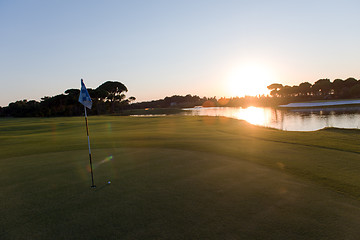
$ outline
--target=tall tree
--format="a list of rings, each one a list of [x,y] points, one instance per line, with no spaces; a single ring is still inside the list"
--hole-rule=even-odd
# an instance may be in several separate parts
[[[107,93],[106,100],[108,100],[112,102],[118,100],[120,95],[124,92],[127,92],[128,90],[125,85],[119,82],[115,81],[107,81],[99,86],[96,90],[100,91],[98,92],[104,91]]]
[[[103,99],[106,101],[110,101],[111,103],[111,112],[115,112],[115,105],[119,105],[120,106],[122,101],[125,99],[125,94],[124,96],[123,92],[127,92],[128,90],[125,85],[120,82],[114,81],[107,81],[99,86],[96,90],[99,94],[103,94],[106,93],[106,97]]]

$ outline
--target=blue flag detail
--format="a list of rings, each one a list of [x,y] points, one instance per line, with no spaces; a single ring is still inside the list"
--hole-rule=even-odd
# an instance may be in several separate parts
[[[81,79],[81,88],[79,98],[79,102],[85,106],[86,107],[90,109],[91,109],[92,105],[92,101],[88,92],[83,81],[83,79]]]

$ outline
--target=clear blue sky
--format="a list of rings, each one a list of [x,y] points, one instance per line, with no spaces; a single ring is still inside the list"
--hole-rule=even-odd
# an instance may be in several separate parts
[[[201,96],[230,96],[236,94],[233,88],[245,87],[246,80],[243,73],[236,79],[237,85],[228,85],[230,75],[247,65],[256,66],[252,71],[264,71],[263,77],[271,74],[271,81],[294,86],[305,81],[313,82],[321,78],[360,78],[360,33],[359,29],[360,17],[360,1],[321,1],[311,0],[295,1],[217,0],[167,1],[147,0],[140,1],[58,0],[0,0],[0,106],[7,106],[10,102],[23,99],[38,100],[44,96],[53,96],[61,93],[70,88],[80,88],[80,79],[83,78],[88,88],[95,88],[107,80],[116,80],[125,84],[129,90],[127,96],[134,96],[140,101],[158,99],[175,94],[195,94]],[[238,90],[239,96],[245,92]]]

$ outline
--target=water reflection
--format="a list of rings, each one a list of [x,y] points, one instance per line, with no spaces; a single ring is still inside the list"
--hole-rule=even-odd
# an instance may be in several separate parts
[[[264,125],[268,122],[267,117],[268,116],[266,113],[265,109],[262,108],[250,107],[245,110],[247,111],[240,111],[242,110],[235,111],[235,116],[237,119],[241,119],[245,120],[250,123],[256,125]]]
[[[232,108],[224,107],[202,108],[196,108],[186,109],[185,115],[216,116],[224,116],[244,120],[252,124],[284,130],[291,131],[312,131],[321,129],[326,127],[349,128],[360,128],[360,107],[356,107],[351,107],[327,108],[286,110],[282,109],[266,108],[253,107],[245,108]]]

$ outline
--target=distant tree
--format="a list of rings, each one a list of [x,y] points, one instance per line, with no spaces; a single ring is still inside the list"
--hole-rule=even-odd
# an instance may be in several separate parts
[[[78,89],[69,89],[65,91],[65,94],[72,95],[79,95],[80,94],[80,90]]]
[[[122,92],[127,92],[128,90],[126,86],[120,82],[114,81],[107,81],[99,86],[95,91],[97,91],[96,96],[103,101],[109,101],[111,104],[111,112],[114,113],[115,111],[116,106],[121,107],[129,102],[127,101],[123,101],[125,100],[125,96]]]
[[[355,85],[353,85],[350,89],[350,93],[351,97],[355,98],[359,98],[360,96],[360,83],[359,83]]]
[[[280,89],[279,88],[278,94],[283,97],[287,97],[291,96],[292,92],[292,87],[287,85],[283,87]]]
[[[129,102],[132,102],[136,100],[136,98],[132,96],[130,97],[129,98]]]
[[[96,89],[89,89],[88,92],[89,90],[89,95],[90,95],[92,99],[99,101],[105,101],[105,100],[108,96],[109,92],[103,89],[98,89],[98,88]]]
[[[308,82],[302,82],[299,86],[298,90],[299,90],[300,95],[304,96],[309,95],[310,95],[311,91],[311,89],[312,85]]]
[[[26,99],[24,100],[18,101],[10,103],[8,107],[8,111],[10,114],[10,116],[17,117],[28,117],[41,116],[37,113],[39,113],[40,106],[38,102],[34,101],[35,100],[27,101]]]
[[[83,110],[83,109],[78,103],[78,102],[80,91],[79,89],[69,89],[65,91],[65,104],[64,115],[67,116],[71,116],[78,115],[82,114]]]
[[[332,88],[334,92],[334,95],[338,97],[340,97],[342,94],[343,90],[346,86],[345,85],[345,81],[341,79],[335,79],[332,84]]]
[[[349,78],[347,78],[344,82],[345,87],[349,88],[349,89],[358,83],[358,82],[355,78],[351,77]]]
[[[283,87],[283,85],[278,83],[274,83],[266,87],[270,90],[276,89],[277,90]]]
[[[42,108],[44,117],[45,116],[69,116],[68,105],[69,98],[68,96],[63,94],[60,94],[55,96],[42,98],[43,99],[41,103]]]
[[[65,93],[67,97],[66,96],[66,101],[67,105],[70,105],[77,104],[80,92],[80,90],[78,89],[69,89],[65,91]]]
[[[279,93],[279,92],[281,88],[282,90],[283,86],[282,84],[274,83],[266,87],[270,90],[270,95],[274,97],[281,95]]]
[[[301,95],[300,91],[299,86],[294,85],[294,86],[291,87],[291,96],[300,96]]]
[[[3,109],[0,105],[0,117],[4,117],[5,116],[4,107]]]
[[[108,100],[112,102],[121,99],[123,99],[123,97],[119,97],[123,92],[127,92],[128,90],[125,85],[119,82],[113,81],[107,81],[99,86],[96,90],[98,90],[98,93],[100,93],[104,94],[105,92],[107,93],[106,100]]]
[[[318,79],[320,80],[316,81],[312,87],[314,94],[325,96],[329,94],[330,94],[332,88],[331,83],[329,79]]]

